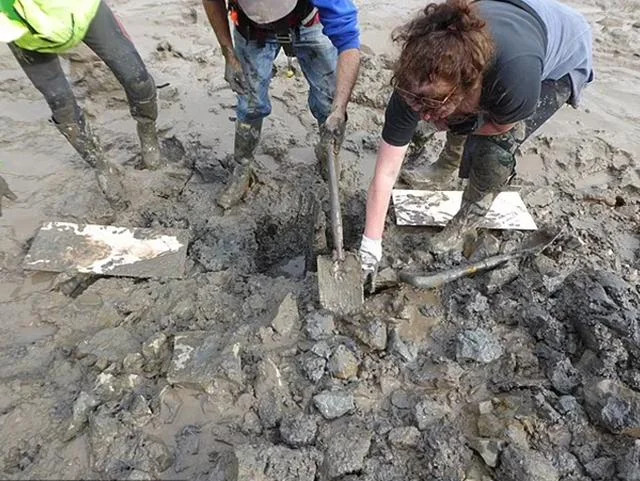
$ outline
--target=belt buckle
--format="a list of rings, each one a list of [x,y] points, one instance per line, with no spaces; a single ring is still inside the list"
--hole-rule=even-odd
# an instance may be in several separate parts
[[[293,36],[291,32],[289,30],[289,32],[285,34],[281,33],[277,33],[276,32],[275,37],[278,42],[282,44],[292,44],[293,42]]]

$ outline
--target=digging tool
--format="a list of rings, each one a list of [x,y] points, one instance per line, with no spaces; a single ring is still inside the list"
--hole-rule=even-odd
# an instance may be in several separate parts
[[[559,237],[560,233],[536,232],[522,244],[521,248],[511,253],[493,256],[487,258],[481,261],[475,262],[467,265],[444,271],[435,273],[420,273],[400,272],[398,276],[400,280],[418,288],[429,289],[436,288],[448,283],[467,276],[493,269],[507,262],[529,255],[535,255],[540,253],[551,244]]]
[[[343,231],[336,160],[336,155],[332,145],[328,150],[328,174],[331,211],[331,223],[334,248],[333,257],[325,256],[317,256],[317,270],[320,302],[323,308],[341,314],[348,314],[360,309],[364,301],[361,267],[358,257],[352,253],[345,253],[343,247]]]

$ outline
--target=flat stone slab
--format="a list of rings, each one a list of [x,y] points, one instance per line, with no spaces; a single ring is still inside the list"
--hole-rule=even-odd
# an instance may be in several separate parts
[[[112,276],[181,278],[184,274],[189,235],[188,230],[135,228],[61,222],[48,222],[43,225],[37,234],[23,264],[25,269],[52,272],[70,272],[91,273]]]
[[[397,225],[420,226],[445,226],[460,209],[463,191],[430,191],[394,189],[392,193]],[[519,193],[515,192],[502,192],[498,194],[484,220],[480,223],[479,227],[491,229],[537,230],[536,223],[528,211]]]

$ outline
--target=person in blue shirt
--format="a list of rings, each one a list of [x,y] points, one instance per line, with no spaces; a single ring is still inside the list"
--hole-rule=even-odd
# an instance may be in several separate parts
[[[315,150],[319,161],[324,163],[329,148],[339,149],[344,135],[347,115],[346,109],[358,73],[360,62],[360,35],[357,10],[352,0],[227,0],[202,0],[225,59],[225,79],[238,97],[234,146],[234,170],[229,182],[218,199],[218,204],[226,209],[238,203],[250,187],[253,174],[253,154],[259,141],[263,121],[272,111],[268,92],[273,70],[273,62],[282,48],[289,57],[296,56],[309,85],[308,105],[320,128],[320,141]],[[234,26],[232,36],[228,20],[228,14]]]

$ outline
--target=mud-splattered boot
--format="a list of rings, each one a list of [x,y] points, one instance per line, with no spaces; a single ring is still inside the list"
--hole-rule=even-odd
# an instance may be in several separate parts
[[[519,143],[510,132],[501,136],[487,137],[474,136],[469,146],[472,150],[473,162],[470,173],[469,181],[463,193],[461,208],[443,230],[430,239],[430,249],[433,254],[440,254],[462,249],[466,241],[475,237],[477,227],[483,219],[501,188],[508,183],[514,172],[515,166],[515,159],[514,155]]]
[[[147,169],[154,170],[163,166],[164,162],[162,158],[156,127],[157,109],[157,102],[155,97],[150,100],[136,103],[132,110],[137,123],[137,131],[141,147],[142,165]]]
[[[116,165],[105,160],[104,155],[98,140],[92,132],[83,114],[79,114],[76,122],[62,124],[54,123],[58,129],[85,161],[94,169],[97,181],[107,200],[116,211],[122,211],[128,207],[124,188],[122,184],[122,174]]]
[[[401,172],[401,180],[413,188],[418,189],[434,189],[438,190],[444,188],[449,184],[460,165],[467,136],[461,135],[456,135],[448,131],[445,144],[436,162],[426,165],[418,166],[412,169],[406,169]]]
[[[249,189],[254,176],[254,153],[260,138],[262,126],[262,119],[251,122],[243,122],[237,121],[236,126],[234,144],[234,160],[236,164],[231,175],[228,183],[223,190],[217,202],[222,208],[227,209],[238,203]]]

